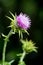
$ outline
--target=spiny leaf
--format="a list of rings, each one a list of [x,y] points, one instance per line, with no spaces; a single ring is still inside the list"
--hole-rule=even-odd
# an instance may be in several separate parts
[[[28,30],[24,30],[27,34],[28,35],[30,34],[26,31]]]
[[[14,20],[8,16],[5,16],[12,21]]]
[[[19,39],[20,37],[20,29],[19,31]]]
[[[2,33],[2,36],[5,37],[7,36]]]
[[[9,11],[9,12],[13,17],[14,19],[15,17],[13,13]]]
[[[21,31],[21,39],[23,39],[23,35]]]

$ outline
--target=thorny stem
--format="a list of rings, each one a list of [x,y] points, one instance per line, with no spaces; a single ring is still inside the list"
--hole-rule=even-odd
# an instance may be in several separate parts
[[[9,38],[12,34],[12,30],[10,30],[10,31],[6,37],[4,42],[3,53],[2,57],[3,65],[6,65],[4,64],[5,62],[5,57],[6,49],[7,43],[9,39]]]

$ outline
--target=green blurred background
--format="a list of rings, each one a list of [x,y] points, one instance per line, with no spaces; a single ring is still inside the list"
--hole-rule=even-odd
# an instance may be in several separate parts
[[[1,33],[3,33],[7,35],[10,29],[7,28],[7,25],[8,27],[10,23],[10,19],[9,21],[5,16],[7,15],[11,17],[11,15],[9,13],[10,10],[14,15],[16,12],[17,15],[21,12],[25,13],[30,16],[31,22],[31,26],[30,30],[27,31],[30,33],[30,36],[28,36],[25,34],[24,33],[24,38],[27,38],[33,40],[34,43],[35,41],[37,48],[38,46],[38,53],[33,52],[27,55],[24,60],[26,64],[27,65],[36,65],[34,64],[39,65],[40,64],[41,65],[42,64],[43,65],[42,62],[43,64],[42,60],[43,62],[43,1],[41,0],[0,0],[0,61],[2,57],[2,52],[4,43],[3,36],[2,38]],[[10,41],[8,43],[6,51],[7,51],[6,54],[6,61],[11,61],[9,60],[15,59],[16,61],[11,65],[15,65],[13,64],[17,65],[19,58],[15,56],[17,55],[15,54],[22,52],[21,45],[18,38],[18,34],[16,32],[16,34],[11,36],[10,39]]]

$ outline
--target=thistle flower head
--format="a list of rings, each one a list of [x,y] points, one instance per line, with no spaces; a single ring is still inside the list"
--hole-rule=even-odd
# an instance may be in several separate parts
[[[30,23],[31,20],[30,19],[26,14],[20,13],[21,14],[17,16],[17,22],[19,27],[26,30],[29,28],[30,28],[31,22]]]
[[[37,48],[34,43],[30,40],[31,41],[25,40],[27,41],[22,40],[20,41],[23,43],[23,47],[22,45],[24,51],[28,52],[26,53],[34,51],[37,52],[36,48],[37,50]]]
[[[12,15],[13,19],[8,16],[6,16],[7,18],[11,20],[11,22],[9,28],[10,26],[13,30],[13,34],[15,34],[15,32],[19,33],[19,37],[23,38],[23,33],[22,35],[23,32],[28,34],[29,35],[28,31],[27,30],[29,27],[30,29],[31,21],[30,23],[31,20],[30,19],[26,14],[20,13],[21,14],[17,16],[15,13],[15,15],[11,12],[9,13]]]

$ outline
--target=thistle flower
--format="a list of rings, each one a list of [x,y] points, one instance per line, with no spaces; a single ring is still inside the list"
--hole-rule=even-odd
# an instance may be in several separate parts
[[[23,46],[22,46],[24,51],[28,52],[26,53],[34,51],[37,52],[36,48],[37,50],[37,48],[33,42],[30,40],[29,42],[26,38],[26,42],[25,40],[21,40],[22,44],[23,42]]]
[[[8,16],[6,16],[7,18],[11,20],[11,22],[9,28],[10,26],[12,30],[13,28],[13,34],[15,34],[15,32],[19,33],[19,38],[22,38],[23,40],[23,32],[28,34],[26,35],[30,35],[29,34],[27,30],[29,27],[30,29],[31,21],[30,23],[31,20],[30,19],[26,14],[20,13],[21,14],[17,16],[16,13],[14,16],[14,14],[10,12],[11,16],[12,14],[13,19]]]
[[[21,14],[17,16],[17,22],[19,27],[26,30],[29,28],[30,28],[31,22],[30,23],[31,20],[30,19],[26,14],[20,13]]]

